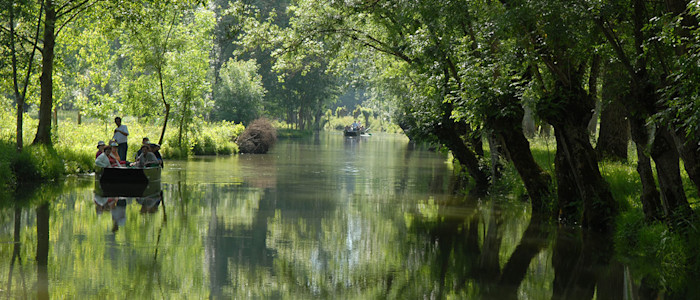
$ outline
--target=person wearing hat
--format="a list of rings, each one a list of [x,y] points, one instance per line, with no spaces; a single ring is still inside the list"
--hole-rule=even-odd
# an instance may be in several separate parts
[[[122,120],[120,117],[116,117],[114,120],[117,127],[114,131],[113,139],[117,142],[118,146],[118,153],[120,158],[126,158],[128,147],[127,141],[127,137],[129,134],[127,126],[122,124]]]
[[[151,147],[152,151],[158,160],[160,166],[163,167],[163,160],[161,155],[159,151],[160,149],[160,145],[158,144],[151,144]]]
[[[96,154],[96,158],[99,157],[100,153],[101,155],[103,151],[103,149],[105,146],[106,145],[104,141],[98,141],[97,148],[98,149]]]
[[[118,143],[114,140],[110,140],[109,142],[109,146],[113,147],[110,159],[113,159],[122,164],[125,164],[126,162],[122,160],[120,155],[118,152]]]

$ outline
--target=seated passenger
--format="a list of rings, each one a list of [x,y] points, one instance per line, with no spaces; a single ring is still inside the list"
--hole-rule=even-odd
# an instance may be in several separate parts
[[[101,153],[102,155],[103,149],[105,146],[106,145],[104,141],[99,141],[97,145],[97,149],[98,149],[96,153],[96,159]]]
[[[150,141],[148,137],[144,137],[142,140],[142,146],[145,145],[149,145],[150,143]],[[140,148],[135,155],[135,160],[142,154],[142,150]]]
[[[110,146],[105,146],[103,150],[103,153],[98,156],[95,160],[95,165],[99,167],[105,168],[110,167],[120,166],[118,162],[112,155],[112,147]]]
[[[112,148],[111,157],[110,155],[110,160],[114,159],[121,168],[122,165],[125,166],[127,165],[127,162],[121,158],[117,150],[118,149],[118,145],[116,141],[114,140],[110,140],[110,145]]]
[[[148,167],[159,166],[159,163],[157,158],[153,152],[151,145],[144,145],[141,147],[142,153],[137,159],[134,163],[131,164],[131,166],[136,166],[142,168]]]

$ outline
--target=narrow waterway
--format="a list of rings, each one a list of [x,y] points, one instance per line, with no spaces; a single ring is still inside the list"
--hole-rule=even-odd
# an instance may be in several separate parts
[[[25,188],[17,197],[18,205],[8,204],[0,210],[0,297],[19,298],[200,299],[290,298],[429,299],[455,298],[478,299],[632,299],[635,288],[627,268],[611,259],[609,243],[600,243],[596,236],[539,222],[539,218],[531,218],[528,204],[506,194],[476,200],[455,191],[454,173],[444,154],[413,148],[403,136],[379,135],[347,139],[338,133],[324,133],[314,138],[280,141],[270,154],[195,158],[185,161],[166,161],[159,192],[140,198],[101,197],[96,194],[94,176],[69,177],[63,182]]]

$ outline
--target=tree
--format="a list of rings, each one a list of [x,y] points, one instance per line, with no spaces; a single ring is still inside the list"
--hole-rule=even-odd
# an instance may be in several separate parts
[[[166,81],[165,74],[172,61],[169,52],[181,50],[185,44],[185,37],[175,35],[176,27],[181,21],[184,14],[195,8],[199,2],[195,0],[172,1],[144,0],[135,2],[121,3],[111,8],[115,11],[115,18],[123,27],[126,33],[125,40],[127,47],[133,56],[131,62],[137,69],[129,75],[139,78],[133,82],[142,87],[149,85],[145,81],[151,80],[151,72],[155,72],[158,97],[164,108],[164,120],[159,142],[162,143],[170,116],[171,100],[166,99]],[[127,101],[136,102],[155,98],[152,97],[133,98],[139,89],[127,87]]]
[[[604,67],[603,81],[602,100],[600,118],[600,128],[598,141],[596,147],[596,151],[600,157],[617,161],[627,161],[627,151],[629,140],[629,122],[627,119],[627,112],[624,103],[626,102],[625,97],[629,97],[629,90],[626,84],[627,80],[620,80],[626,77],[623,69],[610,62],[609,67]]]
[[[16,23],[28,22],[32,20],[31,15],[27,10],[22,10],[18,8],[28,8],[29,3],[23,3],[14,1],[10,1],[0,7],[0,11],[7,12],[9,16],[8,18],[9,28],[3,28],[5,32],[10,31],[6,35],[11,56],[12,74],[12,83],[17,112],[16,129],[16,142],[18,151],[21,151],[23,147],[23,115],[26,109],[26,102],[27,90],[29,86],[29,80],[33,72],[33,66],[40,30],[41,9],[38,10],[40,14],[36,21],[36,27],[33,37],[27,38],[18,33]],[[28,44],[31,50],[21,52],[18,60],[17,40],[22,40],[21,44]],[[23,78],[19,78],[19,59],[26,64],[26,73]],[[27,49],[22,46],[21,49]]]
[[[118,65],[119,34],[112,29],[114,20],[102,17],[109,14],[104,11],[103,7],[98,6],[89,13],[82,16],[75,21],[72,26],[66,28],[66,43],[57,48],[57,52],[63,57],[57,64],[56,72],[64,86],[63,99],[56,99],[66,109],[74,109],[78,111],[78,124],[82,123],[82,116],[94,117],[107,122],[111,122],[114,112],[120,110],[121,105],[118,101],[119,83],[121,76],[121,71]]]
[[[563,3],[555,1],[501,1],[507,10],[507,21],[520,45],[541,62],[546,73],[541,76],[541,96],[536,104],[537,115],[554,127],[557,144],[555,167],[558,188],[559,210],[563,212],[561,218],[576,221],[581,218],[584,226],[596,230],[609,232],[612,228],[617,206],[608,187],[599,170],[597,156],[590,143],[587,127],[590,120],[595,103],[586,88],[586,72],[591,66],[595,56],[594,46],[600,44],[600,39],[594,29],[594,23],[584,15],[590,8],[584,3]],[[539,74],[539,65],[535,65],[535,72]]]
[[[53,108],[53,81],[54,55],[55,46],[62,29],[79,15],[99,0],[87,0],[75,2],[68,0],[63,1],[45,0],[42,1],[43,13],[43,37],[41,46],[37,45],[42,55],[42,71],[40,79],[41,93],[41,99],[39,111],[39,122],[36,135],[33,144],[39,144],[52,145],[51,136],[51,115]],[[41,19],[41,13],[38,18]]]
[[[634,0],[621,12],[620,7],[600,7],[595,18],[597,27],[603,34],[630,78],[630,88],[631,100],[628,104],[633,141],[638,145],[638,153],[648,153],[655,162],[663,207],[665,217],[673,227],[685,227],[688,221],[695,218],[683,189],[680,173],[679,160],[679,150],[676,145],[673,126],[674,122],[666,123],[654,122],[647,126],[648,121],[667,107],[663,103],[658,92],[663,86],[664,78],[669,78],[672,65],[667,61],[667,57],[673,57],[678,45],[667,47],[657,42],[656,34],[663,33],[667,26],[652,21],[669,21],[667,17],[680,18],[684,15],[683,10],[678,11],[678,4],[684,1],[670,1],[667,7],[648,5],[645,1]],[[656,187],[645,157],[640,157],[640,174],[643,184],[650,185],[642,188],[646,191],[642,199],[648,218],[653,219],[659,218],[655,208],[661,207],[654,198]],[[616,34],[615,30],[628,32],[623,35]],[[650,13],[661,17],[649,19]],[[653,48],[654,52],[648,52],[649,46]],[[687,17],[682,23],[689,21]]]
[[[242,61],[230,59],[221,67],[218,77],[220,84],[217,88],[215,94],[215,116],[217,119],[241,122],[247,124],[261,115],[263,107],[263,98],[265,94],[261,77],[257,72],[258,66],[254,60]]]

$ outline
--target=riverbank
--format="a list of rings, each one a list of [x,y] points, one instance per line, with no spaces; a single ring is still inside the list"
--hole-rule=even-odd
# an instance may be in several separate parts
[[[688,227],[672,229],[663,222],[645,220],[641,199],[642,187],[637,169],[637,157],[636,148],[630,143],[627,162],[608,161],[604,160],[599,163],[599,168],[620,208],[620,212],[615,221],[616,227],[611,238],[614,245],[615,255],[619,261],[623,262],[641,283],[651,296],[663,295],[668,299],[687,299],[698,292],[700,277],[700,253],[696,250],[700,245],[700,220],[688,220]],[[533,156],[540,166],[550,174],[554,174],[554,157],[556,150],[555,139],[538,137],[530,140]],[[505,164],[501,179],[494,183],[493,192],[508,193],[517,196],[526,194],[521,180],[512,164]],[[700,199],[696,193],[692,182],[681,164],[681,174],[686,195],[692,209],[699,215]]]
[[[17,152],[16,141],[16,118],[11,112],[0,112],[0,186],[6,191],[13,191],[18,184],[29,182],[44,182],[54,180],[66,175],[93,172],[97,141],[108,141],[112,136],[115,125],[112,120],[102,120],[83,118],[81,124],[77,124],[77,113],[61,111],[57,123],[53,127],[53,145],[49,147],[42,145],[31,145],[38,122],[31,114],[25,114],[23,138],[24,147],[22,152]],[[186,135],[180,137],[176,128],[171,127],[167,129],[164,141],[161,146],[161,153],[165,159],[187,157],[193,155],[228,155],[238,153],[238,147],[234,142],[237,136],[245,129],[244,125],[226,121],[211,123],[202,121]],[[157,144],[162,128],[158,120],[141,121],[136,117],[124,116],[123,123],[129,130],[129,145],[126,160],[133,160],[143,137],[148,137],[153,142]]]

